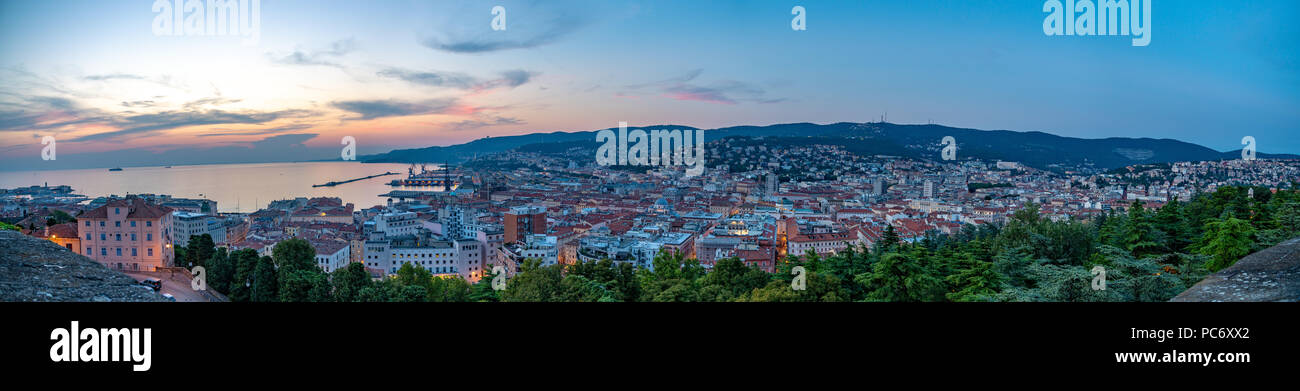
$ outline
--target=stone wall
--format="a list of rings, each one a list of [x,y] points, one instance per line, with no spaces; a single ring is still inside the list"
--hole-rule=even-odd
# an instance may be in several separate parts
[[[1171,300],[1177,302],[1300,302],[1300,238],[1296,238],[1267,249],[1255,253],[1241,259],[1232,266],[1211,275]]]
[[[12,302],[23,301],[36,301],[155,302],[167,301],[164,297],[150,289],[139,284],[134,278],[108,268],[93,260],[46,240],[29,237],[14,231],[0,230],[0,301]]]

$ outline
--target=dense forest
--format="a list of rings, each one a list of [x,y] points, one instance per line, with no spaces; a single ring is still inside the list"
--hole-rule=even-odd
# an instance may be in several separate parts
[[[493,275],[473,285],[457,277],[435,277],[427,270],[406,264],[391,278],[372,279],[359,262],[327,274],[313,264],[314,251],[306,241],[296,239],[280,242],[266,258],[249,249],[227,252],[198,237],[176,253],[181,266],[205,265],[209,287],[228,295],[232,301],[450,302],[467,301],[580,302],[859,301],[1165,301],[1250,253],[1300,235],[1300,193],[1291,189],[1273,192],[1266,188],[1224,187],[1186,202],[1175,200],[1150,211],[1135,201],[1126,213],[1113,213],[1083,221],[1051,221],[1042,217],[1032,204],[1016,212],[1004,225],[969,225],[954,235],[931,234],[914,242],[901,241],[891,227],[873,248],[854,247],[826,257],[810,253],[791,257],[773,275],[731,259],[719,260],[711,270],[678,254],[659,254],[652,270],[607,261],[545,266],[532,259],[499,291],[492,289]],[[1095,289],[1093,282],[1104,274],[1105,289]]]

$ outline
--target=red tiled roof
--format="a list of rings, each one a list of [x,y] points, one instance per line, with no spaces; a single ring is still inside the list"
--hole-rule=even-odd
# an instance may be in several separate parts
[[[78,218],[104,219],[108,218],[108,212],[110,208],[127,208],[126,218],[131,219],[158,219],[172,213],[173,209],[169,207],[151,204],[139,198],[131,199],[118,199],[110,200],[104,205],[81,214]]]

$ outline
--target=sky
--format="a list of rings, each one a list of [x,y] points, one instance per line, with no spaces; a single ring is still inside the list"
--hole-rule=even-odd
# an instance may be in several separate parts
[[[859,1],[503,1],[259,1],[258,35],[157,34],[155,0],[89,1],[0,1],[0,170],[327,159],[339,158],[343,137],[354,137],[359,155],[406,148],[456,144],[490,136],[603,129],[625,121],[632,126],[672,124],[706,128],[800,122],[874,122],[887,112],[889,122],[1046,132],[1066,136],[1175,138],[1223,151],[1242,148],[1241,137],[1254,136],[1259,152],[1300,154],[1300,27],[1300,2],[1288,0],[1235,1],[1159,0],[1152,3],[1150,45],[1134,47],[1129,36],[1049,36],[1044,33],[1045,1],[919,0]],[[46,135],[56,138],[57,159],[41,160]],[[794,6],[803,6],[806,30],[791,29]],[[504,30],[493,30],[495,5],[505,8]]]

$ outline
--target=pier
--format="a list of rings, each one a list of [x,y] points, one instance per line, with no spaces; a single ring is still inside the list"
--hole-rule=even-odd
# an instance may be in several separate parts
[[[382,174],[379,174],[358,178],[342,181],[333,181],[323,184],[312,185],[313,188],[320,187],[331,187],[343,184],[374,178],[384,176],[392,175],[396,175],[399,173],[391,172],[386,172]]]

